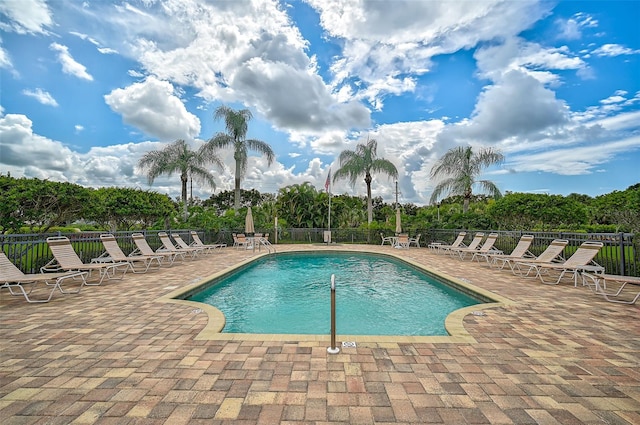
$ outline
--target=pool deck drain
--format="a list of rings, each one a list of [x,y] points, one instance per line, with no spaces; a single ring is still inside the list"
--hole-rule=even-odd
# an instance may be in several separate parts
[[[608,303],[585,287],[576,287],[570,282],[552,287],[483,266],[431,253],[425,248],[402,251],[380,246],[341,245],[340,249],[392,253],[452,276],[465,276],[472,284],[514,301],[510,304],[490,309],[485,317],[474,316],[477,306],[455,320],[474,338],[465,342],[439,341],[417,342],[402,338],[362,341],[336,355],[326,355],[328,335],[306,340],[287,335],[229,339],[196,339],[210,320],[211,312],[194,315],[192,303],[164,302],[171,286],[183,287],[199,276],[208,276],[260,254],[229,248],[149,274],[140,274],[86,288],[76,295],[56,294],[48,304],[32,305],[3,291],[0,295],[0,417],[5,425],[67,424],[76,423],[109,425],[252,424],[467,424],[639,424],[640,416],[640,329],[637,325],[640,307]],[[278,251],[329,248],[307,245],[277,245]],[[338,340],[355,341],[350,336]]]

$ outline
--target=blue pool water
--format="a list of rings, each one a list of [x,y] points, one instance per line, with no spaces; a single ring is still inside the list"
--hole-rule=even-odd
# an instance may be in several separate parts
[[[330,278],[333,273],[336,277],[336,333],[346,335],[447,335],[444,325],[445,317],[454,310],[482,302],[436,280],[405,263],[386,256],[351,253],[284,253],[265,257],[211,285],[187,299],[213,305],[224,313],[227,322],[223,332],[238,333],[315,334],[328,334],[330,330]]]

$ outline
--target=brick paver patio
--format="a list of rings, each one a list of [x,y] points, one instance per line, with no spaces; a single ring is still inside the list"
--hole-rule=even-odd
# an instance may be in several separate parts
[[[329,336],[299,338],[295,336],[234,336],[207,331],[208,310],[189,303],[166,302],[166,296],[259,253],[229,248],[208,256],[148,274],[129,274],[123,279],[84,288],[79,295],[55,295],[50,303],[34,305],[3,290],[0,301],[0,421],[4,424],[387,424],[640,424],[640,307],[608,303],[585,287],[574,287],[571,283],[549,286],[473,263],[431,253],[425,248],[399,252],[391,247],[344,245],[334,249],[356,250],[363,249],[396,254],[509,299],[510,303],[482,310],[486,315],[458,314],[458,328],[469,337],[359,339],[356,347],[343,348],[340,354],[328,355]],[[297,249],[328,249],[321,246],[277,246],[278,251]]]

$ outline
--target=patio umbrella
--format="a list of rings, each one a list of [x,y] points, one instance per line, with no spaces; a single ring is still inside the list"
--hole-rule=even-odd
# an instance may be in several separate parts
[[[249,207],[247,211],[247,214],[245,220],[245,233],[249,234],[253,234],[255,232],[253,219],[251,207]]]
[[[396,234],[400,234],[402,232],[401,221],[401,213],[400,208],[397,208],[396,213],[396,225],[395,232]]]

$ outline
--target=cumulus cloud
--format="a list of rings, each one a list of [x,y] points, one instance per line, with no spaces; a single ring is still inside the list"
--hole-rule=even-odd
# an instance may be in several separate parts
[[[0,2],[0,14],[4,15],[7,20],[0,20],[0,29],[7,31],[12,31],[21,34],[40,34],[49,32],[45,28],[53,26],[53,21],[52,14],[45,0],[10,0]]]
[[[28,177],[41,177],[45,174],[52,173],[66,181],[70,179],[64,172],[80,165],[79,157],[72,151],[60,143],[33,133],[32,121],[24,115],[14,114],[8,114],[0,118],[0,158],[0,162],[8,166],[10,170],[20,170],[19,175],[24,175]]]
[[[86,71],[86,67],[75,60],[68,51],[68,47],[57,43],[53,43],[49,46],[51,50],[58,52],[58,61],[61,63],[63,72],[76,77],[90,81],[93,81],[93,77]]]
[[[34,133],[32,120],[22,114],[8,114],[0,118],[0,163],[3,169],[15,176],[21,176],[71,182],[89,187],[117,186],[136,187],[147,187],[145,176],[136,173],[135,166],[140,157],[149,150],[162,148],[161,144],[152,142],[123,144],[104,147],[93,147],[86,153],[78,153],[61,142]],[[168,193],[180,193],[180,184],[178,179],[165,187]],[[170,180],[158,179],[162,183]]]
[[[496,144],[511,138],[519,143],[529,140],[536,140],[548,133],[554,132],[562,125],[568,123],[568,108],[564,102],[556,98],[555,93],[542,85],[538,80],[521,72],[515,71],[508,71],[501,80],[487,87],[480,95],[471,119],[458,123],[447,128],[441,135],[441,139],[448,147],[455,144],[474,143]]]
[[[29,117],[11,113],[0,121],[3,169],[21,171],[16,174],[71,181],[90,186],[113,185],[147,187],[146,178],[135,169],[138,158],[147,151],[164,147],[164,142],[182,138],[199,147],[200,119],[187,110],[185,99],[194,93],[203,101],[193,108],[204,111],[219,103],[252,108],[263,124],[288,137],[275,149],[281,161],[269,167],[264,157],[250,156],[244,186],[268,192],[306,180],[323,189],[328,167],[335,167],[338,154],[373,136],[378,142],[378,154],[397,164],[402,202],[426,203],[431,190],[429,169],[448,148],[462,144],[498,146],[508,154],[508,168],[517,172],[591,173],[615,155],[637,148],[638,121],[638,113],[618,113],[640,102],[640,94],[612,89],[610,95],[579,111],[572,111],[554,90],[567,84],[568,75],[589,76],[589,65],[600,58],[639,53],[621,44],[587,44],[579,54],[567,46],[549,44],[561,40],[579,40],[599,24],[593,17],[582,13],[556,23],[556,36],[539,43],[525,40],[534,23],[547,16],[553,4],[530,0],[516,1],[491,0],[479,2],[308,0],[306,4],[318,12],[324,46],[314,51],[306,31],[297,29],[284,3],[276,1],[219,2],[187,0],[73,3],[61,7],[38,0],[0,2],[0,30],[45,35],[55,25],[52,16],[69,21],[70,10],[91,24],[61,34],[51,46],[66,73],[90,81],[94,78],[61,41],[68,33],[94,46],[101,54],[120,54],[135,84],[104,88],[104,101],[127,124],[158,140],[92,148],[86,153],[75,152],[66,144],[34,133]],[[477,67],[467,78],[485,85],[477,96],[472,114],[453,119],[445,117],[392,123],[403,111],[387,115],[386,104],[411,94],[426,106],[419,116],[436,117],[433,93],[447,89],[427,80],[434,69],[432,58],[466,50],[473,51]],[[177,176],[161,176],[152,188],[175,197],[181,192]],[[373,195],[393,200],[394,184],[383,175],[374,177]],[[234,187],[233,168],[216,172],[219,191]],[[23,91],[44,105],[56,105],[56,100],[43,89]],[[352,187],[345,181],[334,186],[334,193],[364,194],[364,183]],[[77,120],[66,123],[83,137],[92,134],[93,126],[84,130]],[[0,47],[0,67],[13,68],[9,53]],[[224,163],[234,164],[232,150],[221,151]],[[198,196],[207,197],[210,191],[198,189]]]
[[[477,61],[479,75],[490,80],[498,80],[509,71],[517,71],[529,75],[547,86],[556,86],[561,84],[560,76],[555,71],[576,70],[579,74],[586,75],[587,65],[582,59],[572,54],[566,46],[556,48],[544,47],[536,43],[531,43],[516,37],[502,43],[480,48],[474,53],[474,57]]]
[[[145,73],[177,85],[194,87],[205,101],[239,102],[251,106],[280,130],[303,132],[314,135],[330,129],[367,128],[370,124],[370,110],[352,98],[346,99],[338,97],[317,73],[315,60],[306,53],[307,43],[281,7],[275,2],[220,2],[208,3],[175,0],[162,3],[162,7],[152,3],[141,9],[128,5],[105,10],[103,18],[122,31],[115,37],[122,36],[117,50],[139,61]]]
[[[123,121],[128,124],[138,128],[147,134],[165,140],[182,138],[187,139],[195,138],[200,132],[200,120],[188,111],[176,93],[171,83],[150,76],[145,81],[133,84],[123,89],[115,89],[104,97],[106,102],[113,111],[122,115]]]
[[[51,94],[45,91],[40,88],[36,88],[35,90],[23,90],[23,94],[27,96],[35,98],[39,102],[44,105],[47,105],[57,107],[58,105],[57,101],[51,95]]]
[[[328,34],[344,43],[343,54],[335,60],[331,69],[335,76],[333,85],[339,89],[344,85],[350,85],[355,92],[366,90],[368,98],[376,108],[382,107],[382,97],[386,94],[414,90],[414,76],[423,74],[428,71],[433,56],[473,47],[481,41],[509,39],[528,28],[548,11],[547,6],[531,1],[507,2],[497,1],[469,2],[430,2],[408,1],[380,2],[354,2],[347,0],[310,0],[310,4],[320,13],[321,24]],[[363,83],[359,88],[352,84],[353,76]]]

